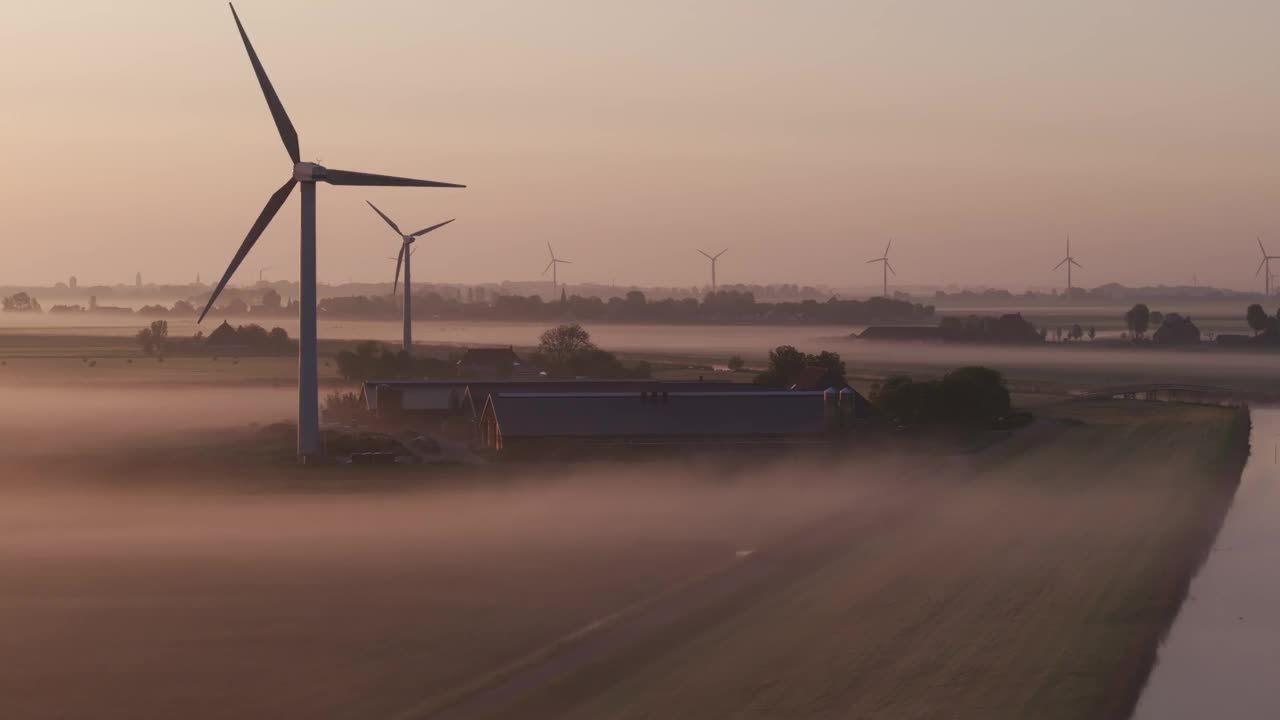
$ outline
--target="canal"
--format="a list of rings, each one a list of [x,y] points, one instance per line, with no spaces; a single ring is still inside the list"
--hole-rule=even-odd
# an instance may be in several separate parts
[[[1165,720],[1185,718],[1273,719],[1280,717],[1280,488],[1280,409],[1254,408],[1252,412],[1251,453],[1233,504],[1206,563],[1193,581],[1188,595],[1165,643],[1159,650],[1156,665],[1133,716],[1139,720]]]

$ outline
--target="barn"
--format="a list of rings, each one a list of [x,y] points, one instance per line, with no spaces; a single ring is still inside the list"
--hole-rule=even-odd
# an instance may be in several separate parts
[[[494,392],[489,395],[477,427],[479,445],[490,451],[524,456],[585,450],[590,448],[767,447],[825,444],[853,425],[857,405],[854,391],[747,391],[629,392]]]

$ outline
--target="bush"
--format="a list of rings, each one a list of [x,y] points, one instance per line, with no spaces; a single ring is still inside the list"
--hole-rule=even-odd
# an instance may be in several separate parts
[[[1011,414],[1011,399],[1003,377],[999,372],[985,367],[972,366],[951,371],[939,380],[916,382],[905,376],[893,376],[876,385],[870,401],[880,414],[896,424],[906,426],[937,424],[960,424],[992,427]]]
[[[358,392],[352,391],[335,391],[327,394],[323,404],[323,414],[326,419],[349,419],[364,413],[365,407]]]
[[[727,366],[730,371],[736,372],[741,370],[745,367],[745,363],[742,357],[735,354],[728,359]]]

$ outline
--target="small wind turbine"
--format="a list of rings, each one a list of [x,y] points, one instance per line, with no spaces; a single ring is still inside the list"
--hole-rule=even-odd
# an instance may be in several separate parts
[[[1065,264],[1067,269],[1067,284],[1066,295],[1069,299],[1073,290],[1072,279],[1072,267],[1082,267],[1074,258],[1071,254],[1069,237],[1067,237],[1067,243],[1066,256],[1052,269],[1056,270]]]
[[[548,241],[548,247],[550,260],[543,273],[544,276],[549,269],[552,273],[553,277],[553,290],[558,286],[558,274],[557,272],[559,264],[572,264],[572,261],[561,259],[556,257],[550,244]]]
[[[711,267],[711,289],[714,293],[717,287],[716,272],[718,258],[726,252],[728,248],[726,248],[714,255],[709,254],[698,248],[698,252],[704,256],[710,261]]]
[[[1256,238],[1262,255],[1262,259],[1258,268],[1255,272],[1255,278],[1265,267],[1266,272],[1264,296],[1269,298],[1272,294],[1272,275],[1269,266],[1270,259],[1280,259],[1280,256],[1269,256],[1259,238]]]
[[[368,200],[369,205],[391,228],[401,239],[401,245],[397,259],[396,273],[393,283],[393,296],[395,293],[402,265],[405,283],[402,317],[403,321],[403,348],[405,352],[412,352],[411,295],[411,258],[413,249],[411,245],[420,237],[454,221],[453,219],[436,224],[410,234],[403,233],[395,222]]]
[[[270,198],[254,223],[212,294],[199,319],[203,320],[221,292],[288,197],[295,185],[301,184],[301,223],[299,302],[299,374],[298,454],[303,460],[319,458],[323,453],[319,424],[316,265],[316,184],[323,182],[338,186],[465,187],[454,184],[371,174],[327,168],[319,164],[301,161],[298,135],[262,65],[232,5],[233,18],[283,143],[293,164],[291,176]],[[320,52],[326,48],[321,42]]]
[[[896,277],[896,271],[893,270],[888,258],[888,254],[892,243],[892,238],[887,245],[882,256],[868,261],[865,264],[882,263],[883,285],[883,296],[888,298],[887,281],[889,273],[893,273]]]

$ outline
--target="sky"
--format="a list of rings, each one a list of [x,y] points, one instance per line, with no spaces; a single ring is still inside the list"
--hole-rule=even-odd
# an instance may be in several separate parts
[[[236,8],[301,138],[303,158],[334,167],[465,183],[468,189],[319,188],[319,271],[322,282],[391,280],[398,240],[364,204],[367,199],[415,230],[455,216],[459,221],[423,240],[414,262],[415,281],[466,283],[539,278],[549,243],[574,264],[562,267],[562,281],[681,286],[707,283],[709,265],[694,249],[731,249],[719,262],[719,282],[781,282],[874,287],[880,268],[866,264],[894,237],[893,260],[901,285],[1050,287],[1065,280],[1051,269],[1072,237],[1077,285],[1191,283],[1255,289],[1259,235],[1280,255],[1280,44],[1280,3],[1256,1],[1080,0],[1075,2],[859,0],[651,0],[466,0],[242,0]],[[131,282],[135,271],[156,283],[218,278],[267,199],[292,171],[225,3],[188,0],[63,0],[0,4],[0,284],[51,283],[75,274],[82,284]],[[298,201],[296,192],[241,268],[235,282],[297,278]]]

